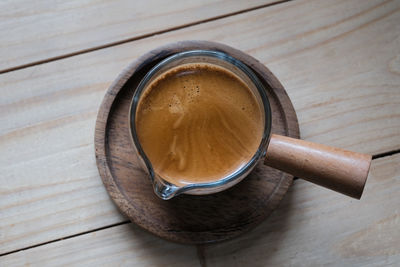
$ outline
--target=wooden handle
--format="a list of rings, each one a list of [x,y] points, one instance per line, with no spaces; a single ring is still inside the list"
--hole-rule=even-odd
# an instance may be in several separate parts
[[[362,194],[369,170],[371,162],[371,156],[369,155],[348,151],[336,148],[292,138],[272,134],[266,155],[265,164],[272,167],[291,174],[295,176],[336,191],[358,199],[360,199]]]

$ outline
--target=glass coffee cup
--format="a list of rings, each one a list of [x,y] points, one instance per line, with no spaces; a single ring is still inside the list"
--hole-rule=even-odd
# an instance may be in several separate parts
[[[282,136],[271,134],[271,110],[265,87],[249,67],[234,57],[218,51],[204,50],[193,50],[175,54],[161,61],[148,72],[135,90],[130,109],[130,131],[136,154],[144,170],[148,173],[156,195],[165,200],[180,194],[190,194],[199,195],[215,193],[227,189],[244,179],[254,168],[261,161],[270,166],[323,186],[356,198],[360,198],[367,178],[371,160],[371,156],[322,145]],[[238,77],[252,92],[262,112],[262,135],[257,149],[247,162],[233,172],[208,182],[194,182],[183,184],[174,183],[164,177],[157,172],[143,149],[137,132],[138,108],[139,104],[152,82],[174,68],[189,64],[194,65],[205,64],[218,67]]]

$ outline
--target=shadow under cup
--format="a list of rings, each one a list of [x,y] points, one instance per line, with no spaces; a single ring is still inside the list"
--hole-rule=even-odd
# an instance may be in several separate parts
[[[130,131],[136,154],[142,167],[149,175],[156,195],[163,199],[169,199],[181,193],[199,195],[215,193],[226,189],[236,184],[246,177],[259,161],[264,159],[269,140],[271,127],[271,114],[270,105],[266,94],[266,90],[252,70],[240,61],[222,52],[206,50],[193,50],[175,54],[161,61],[148,72],[139,84],[134,93],[130,109]],[[138,105],[142,97],[152,82],[163,74],[176,67],[188,64],[204,64],[217,66],[241,79],[253,93],[257,101],[261,108],[264,125],[261,141],[256,152],[253,156],[246,164],[229,175],[212,182],[187,184],[182,186],[173,184],[161,177],[154,170],[152,164],[144,152],[138,138],[136,127],[136,120]]]

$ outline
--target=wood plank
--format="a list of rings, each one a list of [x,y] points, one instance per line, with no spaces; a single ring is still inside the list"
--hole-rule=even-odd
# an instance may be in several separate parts
[[[399,230],[400,224],[400,212],[397,194],[400,189],[400,154],[373,161],[371,172],[365,193],[361,201],[355,200],[331,193],[324,189],[307,183],[301,180],[296,180],[281,206],[267,221],[249,233],[231,241],[205,247],[207,266],[318,266],[322,265],[351,266],[372,266],[393,265],[400,260]],[[143,232],[130,224],[110,228],[60,241],[0,257],[0,265],[9,266],[22,266],[89,265],[116,265],[120,264],[146,266],[171,265],[185,266],[198,264],[195,258],[194,247],[181,245],[165,241]]]
[[[94,127],[97,110],[106,89],[125,65],[145,52],[164,43],[185,39],[206,39],[223,42],[245,51],[258,58],[274,72],[284,85],[292,99],[299,118],[302,136],[306,139],[366,153],[377,153],[400,148],[400,74],[400,22],[400,1],[357,0],[347,1],[306,1],[300,0],[247,13],[122,45],[21,70],[0,75],[0,88],[4,88],[0,102],[0,216],[0,253],[6,252],[119,222],[124,219],[109,200],[98,176],[94,158],[93,141]]]
[[[205,255],[207,266],[323,266],[394,266],[400,262],[400,200],[398,196],[400,189],[400,154],[383,158],[373,161],[370,174],[363,197],[360,201],[333,194],[326,189],[309,184],[302,180],[296,180],[282,204],[280,208],[276,210],[268,220],[247,235],[225,243],[205,247]]]
[[[112,1],[89,0],[59,1],[20,1],[6,0],[0,2],[0,59],[0,71],[11,68],[64,55],[129,39],[137,38],[155,33],[237,12],[277,2],[279,0],[253,0],[249,1],[205,0],[200,2],[179,0],[157,1],[159,0],[137,1],[124,0]]]
[[[160,239],[146,232],[131,224],[127,224],[114,227],[41,246],[1,257],[0,258],[0,266],[201,266],[197,256],[196,247],[177,244]]]

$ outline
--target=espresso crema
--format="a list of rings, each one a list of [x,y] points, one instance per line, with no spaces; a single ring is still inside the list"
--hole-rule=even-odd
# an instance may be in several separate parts
[[[211,182],[221,179],[233,173],[247,163],[253,157],[261,142],[264,124],[261,107],[253,93],[243,81],[233,73],[215,65],[199,63],[183,65],[170,70],[158,77],[147,86],[138,104],[136,115],[136,129],[139,141],[155,172],[167,181],[177,185]]]

